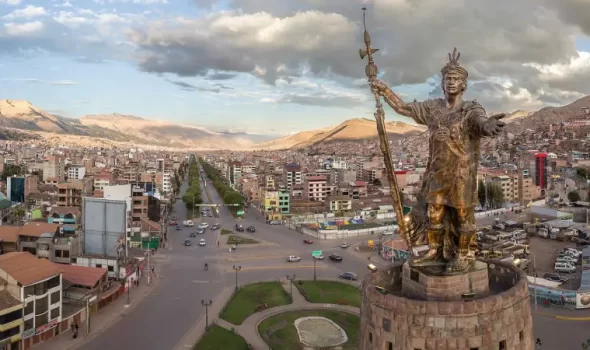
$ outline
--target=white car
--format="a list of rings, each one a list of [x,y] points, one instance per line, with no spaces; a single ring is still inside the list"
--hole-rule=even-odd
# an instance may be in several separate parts
[[[209,227],[209,224],[207,223],[202,223],[198,225],[198,228],[205,229]]]
[[[205,239],[201,239],[199,242],[199,246],[206,246],[206,244]]]
[[[341,248],[348,248],[349,246],[350,245],[346,242],[344,242],[341,244]]]
[[[287,258],[287,262],[298,262],[302,259],[300,257],[296,256],[288,256]]]
[[[324,256],[322,255],[317,255],[319,256],[315,256],[313,257],[317,260],[324,260]]]

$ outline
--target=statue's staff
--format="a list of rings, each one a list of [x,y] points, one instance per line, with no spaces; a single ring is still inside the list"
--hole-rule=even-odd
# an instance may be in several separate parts
[[[393,205],[401,235],[406,241],[410,254],[413,255],[411,251],[412,247],[408,229],[408,223],[403,213],[403,204],[400,191],[394,171],[394,167],[392,163],[392,159],[391,152],[387,136],[385,124],[385,115],[381,101],[380,95],[375,90],[373,92],[376,103],[376,111],[374,114],[376,121],[378,133],[380,141],[380,148],[384,158],[388,181],[390,186],[390,195],[393,201]],[[377,79],[378,69],[377,65],[374,63],[373,54],[379,50],[371,47],[371,39],[366,27],[366,7],[363,7],[363,20],[365,49],[360,49],[360,59],[369,58],[365,70],[369,83],[371,83]]]

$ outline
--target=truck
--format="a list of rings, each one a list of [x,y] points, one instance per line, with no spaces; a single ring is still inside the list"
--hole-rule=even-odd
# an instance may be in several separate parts
[[[184,220],[183,223],[184,226],[187,227],[193,227],[194,225],[193,221],[191,220]]]

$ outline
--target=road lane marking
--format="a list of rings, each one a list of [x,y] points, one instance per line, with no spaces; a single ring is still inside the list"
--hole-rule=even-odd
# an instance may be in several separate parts
[[[253,260],[258,260],[276,258],[284,258],[288,256],[295,255],[297,254],[286,254],[285,255],[281,255],[261,256],[241,257],[230,257],[225,259],[225,260],[234,261]]]
[[[315,267],[312,265],[284,265],[280,266],[265,266],[251,267],[241,268],[240,272],[241,271],[256,270],[263,270],[284,269],[312,269]],[[314,268],[319,269],[327,268],[329,266],[324,266],[318,265]],[[234,272],[234,270],[233,269],[227,270],[226,268],[225,272]]]

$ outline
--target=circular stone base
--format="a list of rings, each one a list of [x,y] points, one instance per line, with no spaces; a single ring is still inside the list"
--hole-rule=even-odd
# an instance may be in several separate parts
[[[337,324],[328,318],[322,317],[312,317],[314,316],[300,318],[294,321],[294,325],[297,331],[301,343],[310,347],[334,347],[349,341],[346,332]]]

